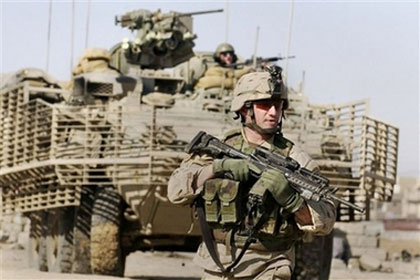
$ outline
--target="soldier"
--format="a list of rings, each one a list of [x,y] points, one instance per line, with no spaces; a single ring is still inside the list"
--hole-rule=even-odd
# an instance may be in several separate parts
[[[209,90],[217,88],[217,91],[223,93],[220,95],[228,95],[227,91],[228,92],[232,90],[237,80],[243,75],[251,71],[251,67],[246,67],[238,68],[233,65],[238,60],[232,45],[228,43],[222,43],[217,47],[213,57],[217,64],[216,66],[210,67],[198,81],[194,88],[196,90]]]
[[[216,62],[221,66],[224,67],[229,66],[236,62],[237,61],[237,57],[235,53],[235,51],[232,45],[228,43],[221,43],[217,48],[215,52],[213,57]]]
[[[168,197],[171,202],[178,204],[190,204],[199,197],[203,197],[205,204],[212,205],[213,201],[219,199],[222,206],[215,208],[216,216],[210,217],[213,213],[206,211],[205,218],[208,223],[212,218],[212,236],[219,260],[215,260],[205,242],[201,244],[193,261],[204,269],[204,279],[290,279],[294,266],[294,242],[309,234],[326,235],[332,231],[336,215],[334,203],[329,201],[306,201],[291,187],[283,174],[275,170],[264,170],[257,181],[250,176],[250,166],[246,160],[238,159],[212,159],[203,155],[191,154],[183,161],[181,165],[171,176],[168,187]],[[255,72],[244,75],[238,82],[234,90],[231,109],[241,121],[242,126],[225,134],[223,141],[244,153],[251,154],[258,145],[275,152],[294,158],[304,167],[313,170],[317,168],[315,162],[305,153],[281,135],[281,123],[284,116],[284,110],[288,107],[287,89],[281,78],[281,68],[277,77],[267,72]],[[244,246],[244,227],[253,222],[243,202],[254,195],[267,198],[262,201],[267,209],[271,209],[269,218],[255,235],[255,242],[251,244],[237,265],[229,272],[224,269],[234,261]],[[239,219],[233,224],[228,224],[224,218],[233,216]],[[230,186],[230,191],[222,193],[226,186]],[[228,173],[232,175],[226,179]]]

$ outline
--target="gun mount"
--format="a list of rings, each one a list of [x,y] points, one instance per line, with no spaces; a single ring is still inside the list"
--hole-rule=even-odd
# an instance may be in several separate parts
[[[152,12],[142,9],[129,12],[119,17],[115,17],[115,24],[120,24],[122,28],[127,28],[132,31],[137,30],[137,33],[133,41],[125,39],[111,49],[111,65],[119,70],[123,73],[128,73],[130,67],[136,67],[152,69],[159,69],[176,66],[194,56],[193,48],[194,44],[193,40],[197,37],[192,30],[192,16],[197,15],[222,12],[224,9],[203,11],[187,13],[180,13],[172,11],[167,13],[163,13],[159,10]]]

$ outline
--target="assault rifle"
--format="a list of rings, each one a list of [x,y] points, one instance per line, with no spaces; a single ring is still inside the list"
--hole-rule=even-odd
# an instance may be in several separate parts
[[[340,197],[335,195],[337,188],[329,187],[329,180],[325,177],[300,166],[298,162],[289,157],[285,157],[280,154],[272,152],[262,147],[258,147],[253,154],[247,155],[224,143],[203,131],[200,131],[193,139],[186,148],[186,153],[191,153],[206,154],[214,158],[223,158],[223,157],[247,160],[251,165],[257,168],[250,168],[250,175],[258,179],[262,170],[270,169],[274,169],[283,173],[288,180],[290,184],[304,199],[316,201],[325,200],[335,200],[356,210],[363,213],[365,209],[347,201]]]
[[[280,60],[289,59],[295,58],[295,56],[291,56],[285,57],[278,56],[274,57],[257,57],[255,60],[256,66],[259,65],[261,65],[265,63],[275,62]],[[234,68],[240,66],[244,66],[251,65],[254,63],[254,59],[252,56],[250,59],[246,59],[245,61],[237,63],[232,64],[227,67],[232,67]]]

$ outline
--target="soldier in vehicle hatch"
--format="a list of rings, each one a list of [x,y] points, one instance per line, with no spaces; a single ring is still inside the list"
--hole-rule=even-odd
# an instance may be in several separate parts
[[[224,67],[229,66],[236,62],[237,61],[237,57],[235,53],[235,51],[232,45],[227,43],[221,43],[217,48],[214,54],[214,59],[220,66]]]
[[[311,235],[325,235],[331,232],[336,218],[335,204],[329,200],[316,202],[303,199],[290,185],[283,173],[273,169],[262,170],[259,179],[254,179],[250,174],[250,169],[254,169],[245,159],[213,159],[208,156],[193,153],[186,157],[179,168],[174,171],[168,184],[168,197],[172,203],[186,205],[201,201],[205,212],[199,212],[200,206],[196,203],[202,229],[204,242],[200,246],[193,261],[205,270],[203,279],[290,279],[293,271],[295,262],[294,247],[295,241]],[[222,141],[246,154],[250,154],[259,146],[292,158],[299,162],[301,166],[311,170],[317,170],[315,162],[305,153],[290,141],[282,136],[281,124],[284,119],[284,110],[288,107],[287,89],[282,79],[281,68],[276,66],[276,71],[250,73],[243,76],[237,83],[233,93],[231,109],[241,121],[241,127],[226,133]],[[264,210],[253,212],[249,210],[250,198],[261,197],[261,209],[270,209],[260,225],[256,222],[263,216]],[[242,252],[246,240],[250,229],[253,230],[253,242]],[[208,228],[207,238],[202,223],[203,219]],[[239,261],[234,261],[242,254]]]
[[[228,43],[221,43],[217,48],[213,56],[214,59],[217,65],[209,68],[204,74],[204,76],[200,78],[194,88],[196,90],[207,90],[217,88],[222,90],[231,91],[239,78],[245,74],[251,71],[251,67],[246,67],[238,68],[233,65],[237,62],[237,57],[235,51],[232,45]]]

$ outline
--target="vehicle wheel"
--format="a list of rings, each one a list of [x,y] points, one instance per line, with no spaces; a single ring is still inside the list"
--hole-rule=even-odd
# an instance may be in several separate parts
[[[67,207],[48,212],[47,219],[47,223],[48,227],[46,237],[46,247],[47,257],[48,271],[53,272],[67,273],[71,272],[73,252],[73,237],[74,215],[74,207]]]
[[[297,280],[307,280],[311,279],[328,280],[330,272],[332,256],[333,242],[333,232],[325,236],[315,236],[313,242],[309,243],[305,243],[299,242],[296,247],[296,263],[292,279]]]
[[[91,233],[91,264],[92,272],[96,274],[119,276],[124,276],[125,256],[123,253],[121,241],[120,228],[121,222],[123,218],[123,204],[120,196],[113,187],[98,187],[96,191],[93,207]]]
[[[92,211],[95,191],[95,187],[83,187],[81,195],[80,206],[75,209],[74,239],[73,243],[74,247],[74,260],[72,270],[73,273],[79,273],[88,274],[92,273],[90,262],[91,260],[91,252],[90,254],[91,246],[91,237],[90,233],[91,229]]]
[[[29,267],[42,271],[48,271],[46,251],[46,245],[45,238],[43,235],[43,230],[41,221],[43,220],[43,216],[47,215],[45,211],[36,211],[38,212],[33,212],[29,215],[30,223],[30,230],[27,250],[28,254],[28,263]],[[45,239],[42,242],[41,239]]]

